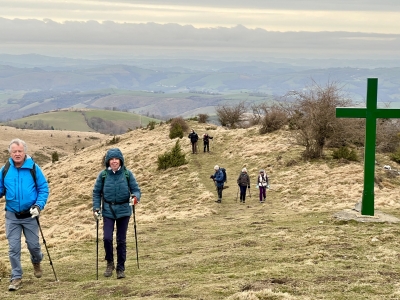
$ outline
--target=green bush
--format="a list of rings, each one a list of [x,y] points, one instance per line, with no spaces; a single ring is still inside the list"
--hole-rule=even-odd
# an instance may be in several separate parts
[[[155,128],[156,122],[154,121],[150,121],[147,126],[147,127],[149,130],[153,130]]]
[[[180,124],[178,123],[174,123],[176,124],[171,124],[170,131],[169,135],[170,139],[173,139],[177,137],[182,138],[183,138],[183,130]]]
[[[114,136],[111,140],[106,142],[106,144],[111,145],[117,144],[120,140],[120,137]]]
[[[400,163],[400,148],[397,148],[397,149],[394,153],[390,154],[390,159],[395,162],[398,163]]]
[[[358,161],[359,159],[357,154],[355,150],[353,149],[350,150],[348,147],[342,147],[338,149],[333,151],[333,158],[336,159],[346,159],[350,161]]]
[[[56,151],[52,153],[52,163],[53,163],[59,160],[59,156],[57,152],[58,151]]]
[[[163,154],[158,156],[158,170],[165,170],[172,167],[177,167],[188,163],[188,162],[185,157],[185,155],[181,150],[180,143],[179,145],[179,140],[177,140],[175,146],[169,151]]]

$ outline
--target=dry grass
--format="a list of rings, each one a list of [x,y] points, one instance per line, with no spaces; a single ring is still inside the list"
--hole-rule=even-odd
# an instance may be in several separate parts
[[[397,239],[400,232],[396,224],[361,223],[338,221],[332,218],[333,214],[345,208],[351,208],[361,199],[363,171],[361,163],[344,164],[329,160],[307,163],[299,159],[302,149],[294,144],[290,132],[285,131],[259,136],[256,128],[228,130],[219,127],[207,132],[215,138],[211,142],[211,153],[204,154],[200,145],[198,155],[191,155],[189,140],[185,137],[180,141],[190,164],[164,171],[157,171],[157,156],[172,148],[176,141],[168,139],[169,127],[164,125],[151,130],[136,130],[121,136],[121,141],[116,145],[106,146],[104,142],[87,147],[76,154],[62,157],[59,162],[42,166],[50,182],[51,195],[41,218],[42,227],[59,282],[55,282],[47,255],[44,264],[45,276],[39,280],[33,277],[28,253],[24,242],[22,255],[25,287],[16,293],[7,292],[8,281],[3,278],[0,288],[4,299],[12,299],[24,294],[40,299],[96,299],[100,297],[140,299],[390,299],[399,299],[400,295]],[[132,222],[128,234],[127,276],[125,280],[106,279],[101,275],[104,270],[103,251],[100,251],[100,277],[96,280],[96,229],[91,212],[91,193],[96,176],[102,169],[101,161],[106,149],[118,146],[124,154],[127,166],[133,170],[142,189],[142,203],[136,208],[140,270],[136,265],[135,243]],[[377,173],[382,179],[381,188],[375,188],[375,208],[399,217],[399,178],[388,178],[380,169]],[[229,187],[224,190],[222,205],[214,203],[216,195],[213,183],[209,178],[216,163],[227,169]],[[243,206],[237,202],[236,179],[243,165],[247,167],[252,181],[251,195]],[[254,185],[256,176],[260,168],[265,168],[270,177],[272,190],[268,192],[267,204],[259,205]],[[9,267],[3,217],[0,221],[0,264]],[[49,139],[41,139],[20,135],[33,148],[35,144],[55,147]],[[190,123],[190,127],[200,134],[206,132],[207,124]]]

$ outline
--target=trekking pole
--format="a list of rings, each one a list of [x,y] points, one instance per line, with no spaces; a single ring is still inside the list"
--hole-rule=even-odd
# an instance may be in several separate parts
[[[251,199],[251,195],[250,188],[248,188],[249,192],[249,196]]]
[[[48,255],[50,264],[52,267],[53,272],[55,277],[55,279],[58,283],[58,281],[53,264],[49,253],[45,239],[43,234],[39,220],[38,216],[37,218],[36,216],[36,220],[42,237],[43,241],[44,244]]]
[[[139,270],[139,262],[138,249],[137,234],[136,227],[135,210],[135,205],[132,205],[133,209],[133,214],[134,226],[135,238],[136,248],[136,252],[137,264]]]
[[[239,184],[238,186],[237,194],[236,199],[236,203],[238,199],[239,188]]]
[[[99,235],[99,221],[100,220],[96,219],[96,280],[98,280],[98,258],[99,250],[98,246],[99,240],[98,241]]]

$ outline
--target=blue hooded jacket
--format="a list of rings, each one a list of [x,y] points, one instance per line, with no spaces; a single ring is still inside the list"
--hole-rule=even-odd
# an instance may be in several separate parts
[[[107,151],[105,159],[106,173],[105,179],[103,176],[103,171],[100,172],[96,180],[93,191],[93,211],[102,209],[102,215],[112,219],[118,219],[122,217],[129,216],[132,214],[132,208],[129,204],[130,195],[135,195],[139,202],[140,201],[141,193],[139,186],[132,172],[128,169],[129,178],[127,178],[125,173],[124,158],[119,148],[112,148]],[[109,162],[111,158],[118,158],[120,161],[120,168],[114,173],[110,167]],[[102,196],[104,200],[102,204]],[[104,181],[104,187],[103,184],[103,179]]]
[[[31,157],[27,155],[23,165],[19,168],[15,167],[14,162],[11,157],[9,159],[10,167],[4,179],[4,187],[3,184],[3,173],[4,165],[0,170],[0,196],[5,193],[6,203],[5,210],[16,213],[24,212],[30,209],[32,205],[37,205],[43,211],[48,199],[49,191],[48,183],[42,171],[38,165],[36,165]],[[36,185],[31,173],[32,167],[36,167]]]

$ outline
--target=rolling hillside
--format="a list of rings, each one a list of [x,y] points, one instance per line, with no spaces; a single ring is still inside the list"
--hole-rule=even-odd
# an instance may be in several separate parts
[[[51,194],[47,205],[40,218],[43,230],[59,282],[55,282],[47,255],[43,263],[44,275],[40,280],[34,278],[25,243],[23,243],[22,260],[24,271],[23,288],[14,294],[7,291],[9,264],[7,258],[7,244],[4,228],[4,218],[0,218],[0,270],[5,269],[0,285],[3,299],[15,299],[21,295],[28,295],[37,299],[97,299],[101,297],[139,299],[388,299],[396,299],[400,294],[400,275],[398,241],[400,234],[397,224],[388,224],[339,221],[332,217],[336,212],[353,208],[362,195],[363,163],[346,163],[330,159],[328,149],[326,160],[305,162],[299,158],[302,148],[294,143],[292,132],[284,130],[260,136],[257,128],[229,130],[214,125],[191,122],[190,127],[200,134],[208,132],[212,137],[210,153],[191,154],[187,136],[179,142],[188,160],[188,164],[163,171],[157,170],[157,157],[172,148],[176,141],[168,139],[169,125],[156,126],[154,130],[139,129],[123,134],[118,145],[108,145],[103,141],[61,158],[58,162],[41,165],[50,183]],[[104,154],[111,146],[122,149],[127,167],[132,169],[142,190],[142,199],[136,210],[138,249],[140,268],[137,268],[133,220],[128,231],[127,279],[104,278],[102,274],[104,265],[102,247],[100,246],[100,277],[96,281],[96,226],[93,220],[91,196],[96,177],[103,168],[101,161]],[[375,208],[400,218],[400,178],[388,176],[380,165],[392,164],[387,157],[378,154],[376,175],[380,180],[380,186],[375,188]],[[216,164],[227,168],[228,180],[221,205],[216,203],[215,187],[210,177]],[[247,167],[252,183],[245,205],[238,203],[236,179],[243,166]],[[264,167],[269,176],[271,185],[265,205],[259,203],[254,185],[258,171]],[[30,145],[33,141],[30,130],[23,130],[20,136]],[[53,148],[51,139],[38,136],[34,141]]]
[[[114,134],[124,133],[130,129],[133,129],[141,127],[146,127],[150,121],[160,122],[160,120],[136,114],[126,112],[107,110],[70,109],[68,110],[61,110],[38,114],[33,115],[5,123],[6,124],[21,128],[42,130],[43,129],[63,130],[87,132],[98,132]]]
[[[322,61],[299,62],[288,60],[284,62],[266,62],[252,61],[248,62],[228,61],[172,60],[121,61],[115,60],[92,61],[45,58],[32,55],[29,63],[27,57],[7,56],[0,63],[0,113],[2,121],[11,120],[46,111],[70,108],[83,108],[94,109],[115,108],[159,118],[165,118],[179,116],[189,116],[201,112],[214,113],[214,106],[245,101],[250,105],[257,102],[268,101],[294,90],[298,91],[307,88],[314,81],[321,85],[331,82],[337,82],[354,103],[364,103],[366,88],[366,78],[379,77],[379,101],[381,106],[400,107],[400,68],[396,67],[350,67],[354,63],[337,61],[329,63],[329,67]]]

